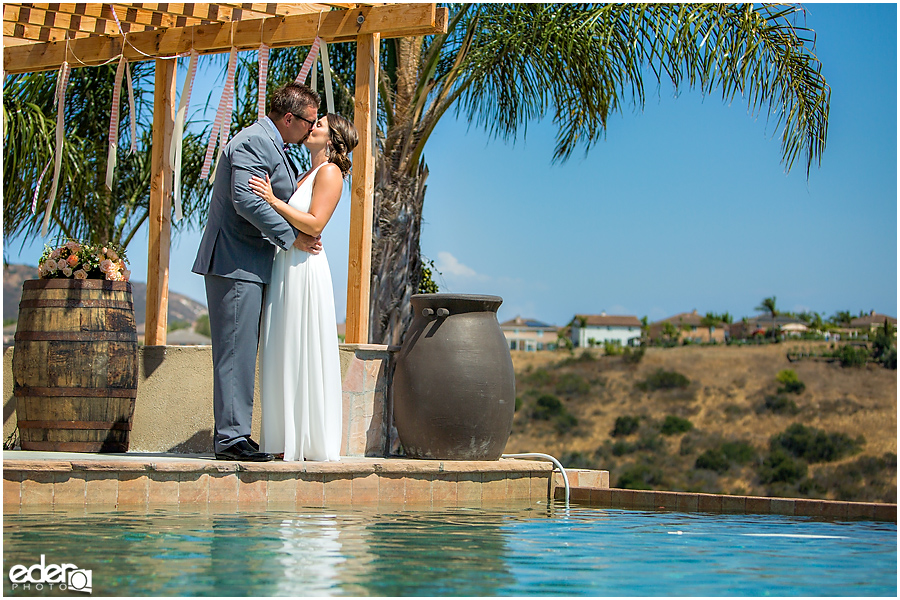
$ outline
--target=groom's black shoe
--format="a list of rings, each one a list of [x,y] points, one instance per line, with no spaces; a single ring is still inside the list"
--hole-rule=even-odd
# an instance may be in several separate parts
[[[239,461],[262,462],[272,461],[275,457],[271,454],[254,450],[247,440],[245,439],[239,441],[234,444],[215,454],[216,460],[230,460]]]
[[[249,437],[247,437],[246,440],[249,444],[255,451],[259,451],[259,444],[255,441],[253,440]]]

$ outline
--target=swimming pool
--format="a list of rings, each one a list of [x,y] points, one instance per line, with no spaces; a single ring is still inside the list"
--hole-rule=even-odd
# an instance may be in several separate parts
[[[15,566],[50,565],[67,564],[90,573],[93,595],[356,596],[651,596],[668,595],[691,596],[897,596],[897,524],[880,522],[838,522],[766,515],[726,515],[618,510],[538,504],[512,506],[418,510],[400,507],[321,509],[272,508],[264,512],[212,506],[196,510],[170,509],[128,512],[50,511],[4,515],[4,595],[50,595],[49,584],[11,587],[10,570]]]

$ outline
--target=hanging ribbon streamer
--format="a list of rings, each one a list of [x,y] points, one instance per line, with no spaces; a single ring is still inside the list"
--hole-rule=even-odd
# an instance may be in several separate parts
[[[229,97],[234,86],[234,76],[236,68],[236,49],[232,47],[229,60],[228,73],[217,113],[210,136],[206,154],[200,175],[201,179],[207,178],[210,173],[210,168],[212,161],[212,156],[215,149],[216,140],[222,130],[222,125],[226,110],[230,103]],[[227,139],[220,142],[223,147]]]
[[[181,192],[181,184],[184,126],[189,103],[199,55],[194,49],[191,53],[188,71],[184,82],[174,126],[170,150],[170,164],[173,174],[173,196],[175,212],[174,222],[179,222],[183,216],[183,212]]]
[[[131,139],[131,144],[130,153],[133,154],[137,152],[136,114],[136,110],[134,96],[134,91],[131,73],[129,66],[126,61],[125,70],[128,88],[129,106],[130,117]]]
[[[107,161],[106,184],[107,188],[111,190],[112,188],[113,175],[117,160],[118,134],[119,127],[120,95],[122,81],[126,64],[126,59],[122,55],[118,64],[114,82],[111,114],[108,137],[108,156]]]
[[[36,214],[36,210],[39,192],[43,179],[50,166],[53,161],[52,157],[46,164],[37,182],[33,196],[31,208],[31,212],[33,215]]]
[[[269,46],[262,44],[259,49],[258,56],[259,67],[258,90],[258,119],[262,119],[265,115],[265,105],[267,81],[267,74],[270,50]]]
[[[61,166],[63,150],[64,120],[64,110],[65,92],[68,80],[70,68],[66,60],[61,66],[58,76],[56,93],[57,99],[57,114],[56,137],[55,160],[54,175],[50,195],[47,200],[47,204],[44,217],[41,236],[46,237],[48,232],[52,209],[58,188]]]
[[[327,111],[332,114],[335,113],[334,102],[331,78],[331,72],[329,59],[327,49],[327,44],[323,39],[321,46],[321,58],[322,60]]]
[[[318,55],[321,39],[317,36],[314,41],[307,57],[301,69],[300,73],[294,81],[295,84],[302,84],[305,82],[314,61]]]

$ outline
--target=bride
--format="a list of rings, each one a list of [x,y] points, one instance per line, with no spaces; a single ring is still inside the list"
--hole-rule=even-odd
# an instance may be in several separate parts
[[[276,251],[271,281],[266,294],[262,318],[260,374],[262,407],[260,451],[283,455],[284,461],[339,461],[342,433],[342,392],[332,280],[325,251],[315,254],[292,248]],[[351,164],[348,155],[358,143],[357,131],[349,120],[334,114],[329,114],[317,121],[304,143],[310,152],[312,167],[300,179],[297,189],[286,202],[275,197],[268,178],[251,177],[248,186],[297,229],[314,237],[319,236],[330,219],[340,199],[344,179],[348,176]]]

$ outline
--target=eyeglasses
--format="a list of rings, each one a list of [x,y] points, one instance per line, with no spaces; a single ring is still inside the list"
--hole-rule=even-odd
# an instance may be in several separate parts
[[[294,113],[289,113],[291,114],[298,119],[302,120],[303,121],[308,124],[309,128],[313,128],[315,125],[315,121],[311,121],[299,115]]]

